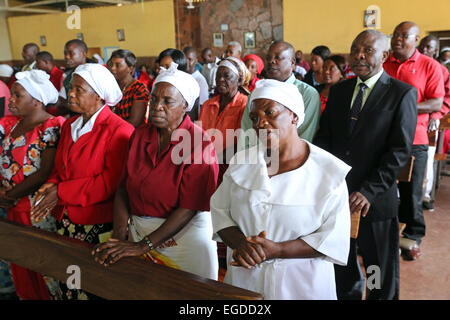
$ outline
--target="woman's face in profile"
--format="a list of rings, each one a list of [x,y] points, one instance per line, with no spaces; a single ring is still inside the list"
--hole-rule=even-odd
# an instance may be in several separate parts
[[[311,54],[311,67],[314,72],[318,72],[322,71],[323,65],[323,60],[320,56],[313,54]]]
[[[176,128],[180,124],[187,109],[187,104],[183,97],[177,88],[170,84],[165,82],[160,82],[156,84],[151,96],[149,113],[150,117],[150,121],[155,127],[163,129]]]
[[[13,116],[25,116],[29,114],[33,106],[33,102],[34,98],[25,90],[23,86],[16,82],[11,89],[11,95],[9,99],[9,103],[8,108]]]
[[[277,147],[281,143],[286,140],[293,125],[296,127],[297,116],[291,111],[278,102],[268,99],[257,99],[252,102],[251,109],[249,116],[253,123],[253,127],[262,143],[268,146],[267,147],[272,149]]]

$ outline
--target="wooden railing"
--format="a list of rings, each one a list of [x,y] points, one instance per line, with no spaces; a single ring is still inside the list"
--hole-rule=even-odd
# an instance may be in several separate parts
[[[0,258],[35,271],[52,277],[60,281],[65,282],[71,274],[66,273],[68,266],[75,265],[80,268],[81,288],[86,291],[105,299],[130,299],[182,300],[227,299],[261,300],[262,296],[260,294],[215,281],[189,273],[152,263],[136,257],[132,258],[125,258],[113,265],[105,267],[95,262],[91,254],[92,245],[78,240],[66,238],[56,234],[17,224],[0,218]]]

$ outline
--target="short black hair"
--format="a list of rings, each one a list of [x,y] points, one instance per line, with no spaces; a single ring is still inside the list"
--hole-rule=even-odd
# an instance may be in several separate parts
[[[330,57],[331,56],[331,52],[329,48],[326,46],[322,45],[314,48],[311,53],[312,54],[319,56],[324,60]]]
[[[116,50],[111,54],[111,58],[109,59],[116,58],[123,58],[129,67],[136,67],[137,59],[135,55],[130,51],[129,50],[119,49],[120,50]]]
[[[46,51],[41,51],[36,55],[36,59],[38,59],[51,62],[52,63],[54,62],[54,58],[53,58],[52,54]]]
[[[194,52],[197,56],[197,50],[194,48],[190,46],[188,46],[184,48],[183,51],[185,55],[189,54],[190,52]]]
[[[85,42],[81,40],[77,39],[73,39],[66,42],[65,47],[69,47],[67,46],[74,44],[78,46],[87,54],[88,52],[88,48]]]
[[[177,70],[178,68],[178,70],[186,72],[187,68],[187,60],[185,54],[181,51],[177,49],[170,48],[161,52],[158,58],[160,62],[164,57],[169,56],[171,57],[174,62],[178,64]]]

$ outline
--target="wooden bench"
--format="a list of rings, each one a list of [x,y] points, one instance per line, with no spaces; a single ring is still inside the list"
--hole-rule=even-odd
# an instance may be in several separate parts
[[[4,219],[0,219],[0,258],[35,271],[52,277],[65,283],[71,274],[67,274],[67,268],[72,265],[80,267],[81,283],[82,289],[105,299],[125,299],[186,300],[236,299],[251,300],[261,300],[263,295],[198,276],[193,274],[152,263],[136,257],[125,258],[113,265],[105,267],[95,262],[91,254],[92,245],[78,240],[65,237],[31,227],[21,225]]]

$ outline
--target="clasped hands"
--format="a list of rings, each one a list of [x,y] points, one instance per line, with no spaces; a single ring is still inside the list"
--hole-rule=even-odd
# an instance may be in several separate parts
[[[233,251],[233,261],[231,263],[232,266],[244,267],[248,269],[252,269],[257,265],[267,260],[275,258],[279,249],[279,244],[271,240],[266,239],[266,231],[262,231],[256,236],[249,236],[243,239]]]

